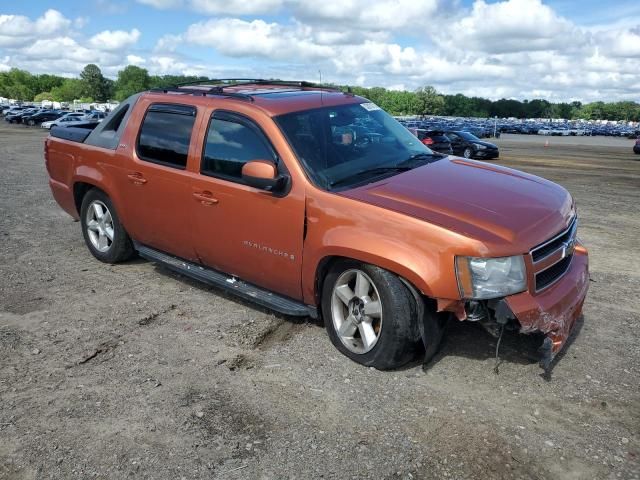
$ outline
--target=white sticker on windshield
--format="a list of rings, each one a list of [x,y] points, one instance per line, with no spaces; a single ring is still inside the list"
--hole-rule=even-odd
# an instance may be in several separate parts
[[[381,109],[381,108],[375,104],[371,102],[366,102],[368,103],[364,103],[360,104],[362,107],[368,111],[382,110]]]

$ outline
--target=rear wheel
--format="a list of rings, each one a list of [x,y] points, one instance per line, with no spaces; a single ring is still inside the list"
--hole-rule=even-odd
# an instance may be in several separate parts
[[[110,199],[104,192],[91,188],[83,198],[81,209],[81,224],[85,242],[91,253],[99,260],[106,263],[115,263],[130,259],[134,254],[133,246],[130,238],[122,225]]]
[[[397,368],[411,361],[420,347],[420,336],[417,326],[417,312],[415,300],[409,290],[396,275],[378,267],[353,261],[340,261],[329,271],[323,285],[322,310],[325,325],[330,339],[336,348],[348,357],[361,364],[381,369]]]

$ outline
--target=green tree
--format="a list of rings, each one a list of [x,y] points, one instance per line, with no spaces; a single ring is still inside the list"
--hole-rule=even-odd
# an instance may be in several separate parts
[[[82,81],[83,95],[100,102],[107,100],[109,95],[108,88],[105,78],[97,65],[88,63],[80,74],[80,80]]]
[[[78,100],[83,97],[84,85],[80,79],[67,78],[59,87],[54,87],[51,92],[52,96],[55,101],[71,102],[75,100]]]
[[[54,95],[50,92],[41,92],[34,97],[34,102],[41,102],[46,100],[50,101],[54,100]]]
[[[120,101],[121,101],[136,93],[147,90],[151,87],[151,79],[147,70],[133,65],[129,65],[124,69],[118,72],[118,76],[115,85],[115,98]]]
[[[443,115],[445,111],[445,100],[443,96],[438,93],[434,87],[430,86],[426,86],[416,90],[417,111],[416,114],[423,115]]]
[[[7,72],[0,73],[0,96],[25,101],[31,101],[37,92],[36,89],[37,89],[35,77],[25,70],[21,70],[16,68],[13,68]]]

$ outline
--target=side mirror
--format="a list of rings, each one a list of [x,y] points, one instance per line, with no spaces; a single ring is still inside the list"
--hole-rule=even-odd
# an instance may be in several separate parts
[[[266,160],[253,160],[244,164],[241,171],[243,180],[247,185],[267,191],[272,192],[276,192],[282,190],[286,185],[288,177],[284,175],[279,175],[276,166],[273,162]]]

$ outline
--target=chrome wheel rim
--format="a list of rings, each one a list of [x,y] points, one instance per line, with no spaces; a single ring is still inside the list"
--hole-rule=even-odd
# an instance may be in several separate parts
[[[465,149],[464,153],[464,157],[466,158],[470,158],[471,156],[471,151],[468,147],[467,149]]]
[[[350,351],[357,354],[365,354],[373,349],[379,340],[382,329],[382,305],[378,290],[375,284],[367,274],[360,270],[351,269],[342,273],[338,278],[334,286],[332,294],[332,320],[334,329],[344,346]]]
[[[102,202],[98,200],[94,200],[88,207],[86,215],[86,225],[88,237],[93,247],[100,252],[104,253],[110,249],[114,238],[114,231],[112,215],[106,205]]]

